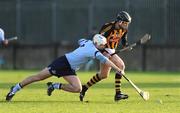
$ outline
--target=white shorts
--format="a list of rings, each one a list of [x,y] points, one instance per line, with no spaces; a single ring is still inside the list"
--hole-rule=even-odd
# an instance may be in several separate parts
[[[115,53],[115,49],[105,48],[105,49],[110,55],[114,53]]]

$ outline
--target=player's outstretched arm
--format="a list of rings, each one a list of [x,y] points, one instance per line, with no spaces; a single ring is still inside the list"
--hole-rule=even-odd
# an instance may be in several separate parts
[[[122,69],[118,68],[115,64],[108,59],[105,63],[107,65],[115,69],[115,70],[121,72],[124,76],[125,74],[125,73]]]
[[[97,52],[96,57],[101,63],[108,65],[108,66],[113,68],[117,71],[122,72],[120,73],[125,74],[123,70],[119,68],[112,62],[106,57],[99,52]]]

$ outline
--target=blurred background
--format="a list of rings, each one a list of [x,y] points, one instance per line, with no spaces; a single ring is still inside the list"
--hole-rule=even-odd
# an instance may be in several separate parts
[[[124,61],[126,65],[126,70],[151,71],[179,71],[180,69],[180,18],[180,13],[177,11],[180,10],[180,0],[0,0],[0,28],[4,29],[6,39],[17,35],[19,39],[16,43],[12,43],[7,47],[0,47],[0,69],[40,69],[46,66],[54,59],[76,48],[77,46],[77,40],[81,38],[87,38],[91,39],[91,36],[99,31],[104,23],[114,21],[118,12],[125,9],[132,17],[132,22],[129,27],[128,39],[130,44],[141,38],[146,33],[151,34],[152,40],[146,45],[134,48],[132,52],[123,52],[118,54]],[[98,66],[96,62],[91,62],[93,67],[86,66],[86,69],[97,70]]]

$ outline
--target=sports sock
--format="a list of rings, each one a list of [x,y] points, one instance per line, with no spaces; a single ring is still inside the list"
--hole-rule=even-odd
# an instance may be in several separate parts
[[[116,94],[120,94],[121,93],[120,89],[121,85],[121,81],[120,81],[122,77],[122,73],[120,72],[116,72],[115,77],[115,90]]]
[[[20,83],[19,83],[15,85],[12,90],[12,94],[13,92],[14,94],[21,89],[22,89],[22,85],[21,87]]]
[[[101,81],[101,80],[98,73],[90,79],[85,86],[84,85],[83,91],[87,91],[88,88],[100,81]]]
[[[52,84],[54,88],[55,89],[61,89],[62,84],[60,83],[54,83]]]

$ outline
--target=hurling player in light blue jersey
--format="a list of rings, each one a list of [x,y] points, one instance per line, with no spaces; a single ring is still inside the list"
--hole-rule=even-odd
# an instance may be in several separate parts
[[[8,40],[4,38],[4,30],[0,28],[0,45],[3,44],[4,45],[8,45]]]
[[[110,66],[116,70],[117,71],[123,71],[120,69],[107,58],[100,52],[98,51],[104,49],[107,42],[105,37],[99,34],[97,34],[93,37],[93,41],[84,39],[79,40],[79,47],[73,51],[62,56],[53,61],[51,64],[38,73],[34,75],[28,77],[19,83],[14,86],[12,86],[9,92],[6,97],[6,100],[9,101],[11,100],[16,93],[16,92],[20,90],[24,87],[34,82],[40,81],[48,78],[53,76],[62,77],[70,84],[55,83],[49,82],[46,84],[48,85],[47,94],[50,96],[54,90],[54,89],[58,89],[58,90],[62,89],[62,90],[70,92],[77,93],[81,92],[82,88],[81,82],[77,75],[76,77],[76,72],[82,65],[83,64],[87,63],[90,59],[94,59],[94,58],[98,59],[101,63],[105,63],[105,64]]]

